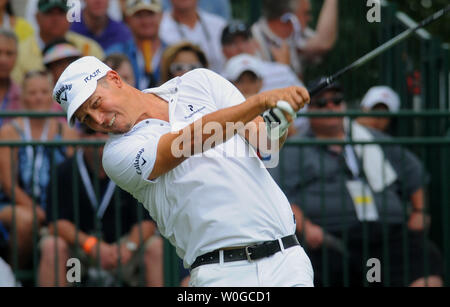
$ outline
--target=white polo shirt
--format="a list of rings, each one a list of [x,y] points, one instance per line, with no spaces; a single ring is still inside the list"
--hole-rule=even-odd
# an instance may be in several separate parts
[[[170,46],[183,41],[188,41],[199,46],[205,54],[209,62],[210,67],[209,68],[219,73],[223,68],[225,62],[225,58],[222,52],[221,39],[222,32],[227,23],[226,20],[216,15],[199,10],[198,12],[200,19],[196,24],[194,28],[191,28],[174,20],[170,11],[165,12],[162,19],[159,33],[161,40]]]
[[[154,119],[145,120],[139,123],[127,134],[112,136],[104,148],[103,164],[107,174],[119,186],[133,195],[146,208],[157,223],[159,230],[176,248],[186,267],[190,266],[198,256],[217,249],[277,239],[295,233],[295,223],[289,201],[264,167],[254,151],[241,136],[237,135],[225,143],[217,146],[203,154],[191,157],[175,168],[152,182],[147,179],[151,173],[155,162],[158,142],[161,136],[184,127],[207,114],[221,109],[242,103],[245,99],[242,95],[232,84],[215,73],[205,69],[197,69],[171,81],[158,88],[148,90],[143,92],[154,93],[168,102],[170,123]]]

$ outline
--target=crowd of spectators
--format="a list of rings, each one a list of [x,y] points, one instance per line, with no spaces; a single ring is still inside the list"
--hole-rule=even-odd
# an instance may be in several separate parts
[[[198,68],[208,68],[228,79],[247,97],[263,91],[291,86],[304,86],[304,68],[319,63],[337,42],[339,17],[338,0],[324,0],[315,31],[311,27],[311,0],[262,0],[262,16],[252,26],[241,20],[232,20],[230,0],[84,0],[79,21],[70,22],[67,17],[69,9],[67,0],[28,0],[24,19],[15,15],[10,0],[0,0],[0,111],[61,111],[60,106],[51,98],[51,90],[66,67],[80,57],[91,55],[101,59],[128,83],[141,90],[161,85],[171,79]],[[82,278],[102,277],[115,279],[120,272],[127,285],[136,285],[136,272],[143,271],[148,286],[163,286],[162,261],[162,240],[153,221],[145,215],[138,219],[140,205],[109,181],[101,167],[102,148],[76,149],[70,146],[54,149],[41,146],[27,146],[18,148],[0,147],[0,256],[20,269],[30,267],[34,236],[38,231],[40,254],[38,283],[43,286],[66,285],[66,260],[75,255],[80,256],[87,269]],[[366,169],[358,167],[358,161],[364,161],[363,155],[350,147],[332,147],[321,154],[310,149],[301,171],[295,161],[296,151],[288,151],[289,167],[283,172],[290,174],[288,187],[280,183],[290,198],[297,218],[299,236],[304,236],[310,249],[318,284],[323,284],[320,262],[320,246],[331,240],[338,240],[342,226],[337,221],[338,215],[349,229],[360,227],[349,193],[346,201],[351,204],[344,210],[347,217],[341,217],[338,181],[334,169],[359,170],[358,176],[347,179],[369,178],[373,172],[363,175]],[[102,140],[106,137],[81,126],[70,130],[64,119],[37,117],[11,119],[0,117],[0,139],[9,141],[86,140]],[[399,148],[384,153],[391,164],[390,169],[398,188],[407,175],[407,195],[396,195],[395,187],[389,187],[389,206],[395,234],[399,212],[396,208],[402,197],[409,197],[419,215],[424,183],[411,180],[422,171],[419,161],[412,155],[407,154],[411,168],[406,176],[396,169]],[[396,112],[402,107],[398,96],[391,88],[374,86],[362,100],[362,109],[366,111],[377,110]],[[345,126],[343,122],[325,118],[309,120],[300,116],[289,134],[299,137],[316,137],[323,131],[323,138],[334,138],[326,133]],[[318,209],[324,200],[317,195],[321,182],[319,157],[329,155],[325,169],[329,173],[326,194],[336,201],[328,211],[337,215],[328,219],[329,225],[322,225]],[[373,128],[386,132],[390,123],[389,118],[359,118],[356,130],[372,137],[383,137]],[[344,99],[337,89],[332,96],[318,97],[311,106],[312,110],[339,111]],[[409,230],[419,232],[412,248],[423,249],[421,238],[425,225],[416,225],[419,218],[415,217]],[[434,277],[429,283],[440,285],[439,251],[432,250]],[[55,197],[50,196],[55,175],[60,189]],[[339,284],[339,257],[331,271]],[[379,159],[384,158],[383,150],[377,148],[371,152]],[[421,273],[416,270],[413,282],[424,283]],[[186,285],[189,272],[182,270],[180,279]],[[388,187],[383,186],[373,195],[379,207],[379,193]],[[356,236],[352,242],[355,251],[361,243]],[[9,270],[0,257],[0,272]],[[18,263],[12,258],[15,252],[18,256]],[[349,152],[354,159],[346,159]],[[279,179],[275,168],[274,179]],[[79,205],[75,206],[75,193]]]

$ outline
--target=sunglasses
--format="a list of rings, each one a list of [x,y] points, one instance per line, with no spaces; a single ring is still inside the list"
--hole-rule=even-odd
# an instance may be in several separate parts
[[[181,73],[190,71],[195,69],[202,68],[203,68],[203,65],[200,63],[172,63],[170,67],[170,72],[173,74]]]
[[[311,106],[313,106],[319,108],[324,108],[329,104],[327,103],[332,102],[335,106],[339,106],[344,100],[344,99],[343,95],[336,95],[335,97],[331,98],[326,98],[316,99],[311,102]]]

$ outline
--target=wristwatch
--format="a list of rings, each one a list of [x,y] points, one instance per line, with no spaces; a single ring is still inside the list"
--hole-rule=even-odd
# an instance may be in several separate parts
[[[125,245],[128,250],[132,252],[135,252],[136,251],[138,247],[137,244],[131,241],[127,241]]]

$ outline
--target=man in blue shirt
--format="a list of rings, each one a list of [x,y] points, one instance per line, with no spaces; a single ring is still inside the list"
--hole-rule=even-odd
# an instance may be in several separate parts
[[[124,23],[113,20],[108,15],[109,0],[85,0],[85,7],[81,15],[81,22],[73,22],[70,29],[75,32],[90,38],[98,42],[105,51],[107,49],[113,45],[126,42],[132,38],[132,34],[128,27]]]

